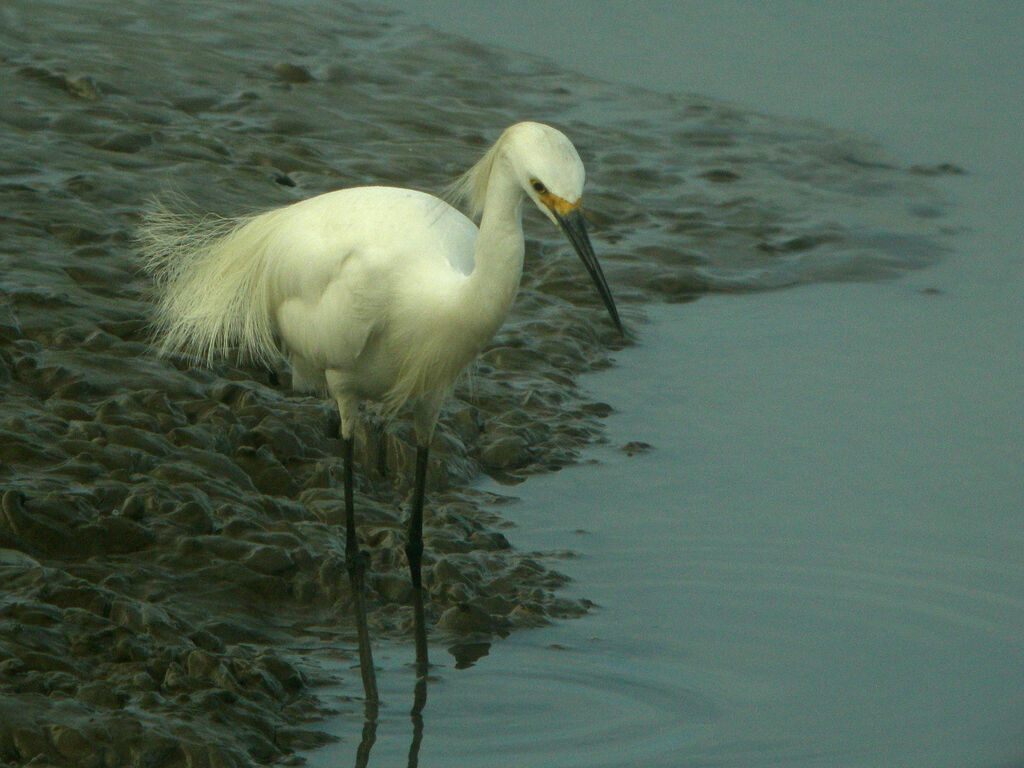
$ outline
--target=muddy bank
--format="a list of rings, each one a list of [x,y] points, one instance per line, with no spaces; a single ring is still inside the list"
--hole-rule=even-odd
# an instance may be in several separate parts
[[[324,2],[298,6],[188,3],[171,8],[143,0],[96,13],[92,4],[11,1],[0,25],[0,484],[0,760],[65,765],[245,765],[289,760],[293,750],[318,743],[315,654],[348,655],[354,646],[342,554],[340,465],[335,416],[328,404],[288,391],[288,374],[222,365],[208,371],[154,356],[147,342],[148,287],[137,270],[131,237],[145,199],[175,188],[205,210],[230,214],[270,207],[354,183],[388,183],[440,191],[511,122],[532,117],[559,125],[574,139],[586,163],[594,242],[628,324],[641,333],[643,301],[688,301],[710,291],[751,291],[824,280],[877,279],[930,263],[941,254],[944,205],[918,173],[853,137],[762,116],[698,97],[672,98],[586,80],[539,62],[404,25],[394,16]],[[610,406],[588,401],[573,383],[580,372],[607,365],[618,341],[579,263],[549,225],[528,213],[528,264],[513,316],[447,406],[435,441],[425,528],[425,577],[438,642],[480,640],[588,610],[586,602],[562,597],[555,559],[510,549],[500,502],[469,487],[484,472],[508,483],[564,466],[601,435],[600,420]],[[371,627],[376,636],[404,637],[411,622],[403,553],[403,503],[412,455],[408,425],[395,422],[386,432],[386,477],[376,471],[379,435],[370,429],[359,437],[358,502],[362,537],[372,552]]]

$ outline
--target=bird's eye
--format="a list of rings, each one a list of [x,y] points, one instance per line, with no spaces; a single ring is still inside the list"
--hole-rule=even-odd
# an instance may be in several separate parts
[[[538,180],[533,180],[532,185],[533,189],[539,194],[543,194],[547,192],[547,189],[543,183]]]

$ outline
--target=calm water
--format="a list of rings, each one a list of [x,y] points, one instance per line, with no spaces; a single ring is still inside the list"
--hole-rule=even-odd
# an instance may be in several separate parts
[[[759,87],[792,94],[760,107],[846,125],[892,141],[907,158],[968,163],[972,175],[941,182],[957,203],[966,229],[953,256],[941,266],[886,284],[823,286],[651,308],[640,346],[617,355],[617,367],[585,382],[593,394],[617,409],[608,422],[608,446],[592,451],[589,463],[519,485],[510,538],[518,548],[578,553],[562,564],[576,591],[599,605],[588,617],[502,640],[472,669],[439,668],[424,715],[420,764],[454,766],[1018,766],[1024,764],[1024,543],[1021,515],[1024,500],[1020,259],[1022,184],[1018,106],[1000,98],[1021,77],[1021,52],[1009,44],[1021,16],[1007,5],[947,5],[914,18],[915,5],[889,19],[881,6],[837,16],[839,6],[772,5],[793,14],[764,12],[753,5],[684,6],[675,16],[623,17],[617,3],[594,3],[609,12],[615,35],[596,10],[555,34],[547,21],[566,10],[536,10],[535,34],[515,38],[513,19],[459,3],[422,5],[427,20],[486,41],[520,46],[605,75],[636,41],[699,27],[693,48],[714,52],[716,39],[733,47],[710,55],[706,79],[685,79],[685,88],[738,98]],[[403,764],[413,737],[407,647],[382,652],[386,707],[378,727],[370,764]],[[696,71],[686,46],[655,45],[647,70],[634,56],[635,80],[668,88],[665,57],[675,56],[681,72]],[[358,738],[352,702],[336,725],[345,742],[315,756],[318,766],[352,763]],[[830,68],[794,72],[786,61],[815,62],[827,40]],[[632,457],[618,449],[631,440],[651,443],[653,450]],[[950,29],[962,31],[957,45],[947,44]],[[738,58],[736,39],[750,42]]]
[[[876,306],[871,290],[885,293],[900,320],[922,326],[936,319],[919,295],[896,286],[848,289],[812,288],[784,296],[708,300],[693,308],[688,328],[669,310],[654,312],[654,341],[593,382],[594,392],[612,402],[626,390],[631,396],[610,423],[613,444],[642,437],[656,443],[653,454],[630,458],[607,450],[597,468],[578,468],[530,484],[524,491],[522,522],[534,543],[548,537],[585,554],[569,571],[604,610],[568,630],[582,671],[595,647],[634,670],[633,681],[653,680],[675,692],[660,714],[675,721],[680,741],[661,745],[656,765],[992,765],[1019,755],[1022,717],[1020,651],[1024,609],[1019,506],[1011,501],[1024,487],[1017,457],[1005,451],[1019,436],[967,404],[950,411],[949,389],[933,388],[935,402],[921,401],[920,380],[934,372],[932,361],[880,359],[876,347],[895,322],[891,316],[808,338],[799,321],[828,325],[828,314],[859,295],[861,306]],[[627,363],[660,371],[638,384]],[[607,764],[623,759],[622,745],[608,745]],[[951,416],[964,427],[953,436],[947,427]]]

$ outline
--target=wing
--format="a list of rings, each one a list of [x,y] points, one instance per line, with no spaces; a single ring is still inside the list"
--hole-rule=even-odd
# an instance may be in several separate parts
[[[360,187],[324,194],[266,214],[278,217],[267,245],[270,293],[268,297],[278,332],[288,354],[299,357],[305,369],[351,368],[375,331],[385,326],[396,302],[409,295],[408,282],[439,287],[465,278],[473,269],[473,252],[477,231],[474,223],[443,201],[424,193],[388,187]]]

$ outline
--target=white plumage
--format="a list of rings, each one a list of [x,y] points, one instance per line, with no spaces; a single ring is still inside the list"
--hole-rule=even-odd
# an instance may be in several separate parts
[[[389,414],[411,405],[419,448],[416,486],[420,509],[414,508],[408,550],[417,601],[421,601],[419,579],[420,522],[427,450],[441,404],[459,374],[498,330],[509,310],[518,287],[523,264],[522,200],[527,197],[567,235],[588,269],[616,326],[621,328],[615,305],[587,237],[580,206],[585,174],[576,150],[561,132],[539,123],[519,123],[508,128],[494,145],[453,187],[480,222],[479,226],[447,203],[423,192],[387,187],[341,189],[244,219],[192,221],[159,205],[149,209],[140,232],[143,260],[158,289],[156,331],[162,353],[181,353],[205,362],[227,355],[269,364],[283,354],[290,362],[295,387],[329,394],[338,404],[346,453],[347,555],[356,563],[350,481],[351,441],[360,401],[375,401]],[[425,636],[416,654],[426,669]]]

